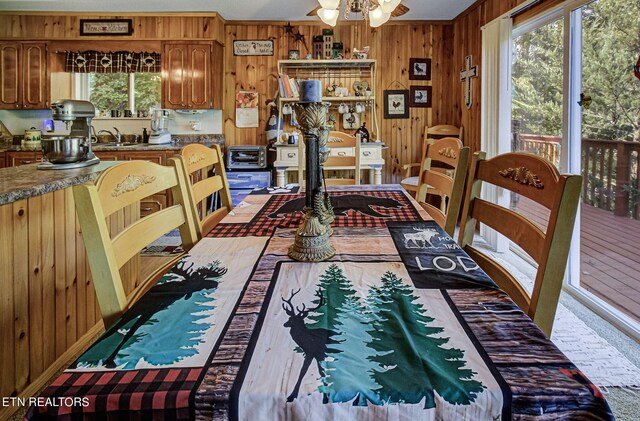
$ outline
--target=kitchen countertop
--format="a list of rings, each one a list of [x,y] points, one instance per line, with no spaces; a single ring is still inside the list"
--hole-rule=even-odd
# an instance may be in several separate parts
[[[95,180],[100,172],[118,163],[117,161],[105,161],[94,165],[82,168],[66,170],[37,170],[38,164],[31,164],[14,167],[6,168],[0,170],[0,205],[3,205],[32,197],[41,195],[73,186],[79,184]]]
[[[96,179],[98,174],[105,169],[117,163],[117,161],[105,161],[95,165],[78,169],[64,170],[37,170],[38,163],[0,169],[0,205],[6,204],[59,190]],[[98,144],[94,145],[93,150],[97,152],[104,151],[120,151],[179,150],[187,144],[200,143],[209,146],[215,144],[224,145],[224,135],[207,135],[183,136],[171,136],[180,141],[161,145],[137,144],[133,146],[106,146]],[[20,145],[0,144],[0,152],[40,151],[40,148],[24,147]]]

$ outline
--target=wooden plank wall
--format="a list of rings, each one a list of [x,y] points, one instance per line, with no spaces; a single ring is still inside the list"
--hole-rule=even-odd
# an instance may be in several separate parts
[[[2,12],[0,16],[0,38],[12,39],[65,40],[104,41],[113,40],[119,41],[176,40],[205,39],[223,42],[224,32],[224,21],[215,13],[160,13],[156,14],[146,13],[130,13],[125,15],[91,14],[68,13],[64,14],[25,12]],[[132,19],[133,31],[132,36],[79,36],[80,19]]]
[[[347,51],[367,45],[371,46],[369,57],[377,60],[376,102],[380,133],[378,137],[389,147],[385,154],[386,163],[383,173],[383,183],[398,183],[402,177],[402,164],[419,161],[420,146],[425,125],[451,123],[457,113],[453,105],[453,91],[457,85],[453,83],[454,72],[451,67],[454,47],[452,25],[444,23],[413,22],[404,24],[388,23],[374,31],[359,25],[340,24],[334,29],[335,39],[343,42]],[[277,89],[277,60],[287,58],[288,49],[300,49],[303,57],[312,47],[312,36],[320,34],[325,27],[314,23],[292,23],[295,32],[304,35],[306,45],[297,45],[292,38],[288,41],[283,27],[286,23],[247,24],[227,22],[225,45],[225,67],[223,121],[227,144],[266,144],[264,131],[267,109],[264,105],[265,98],[272,98]],[[384,120],[383,115],[383,89],[408,89],[412,85],[433,85],[433,108],[410,108],[410,119],[396,119]],[[235,128],[235,96],[239,90],[257,91],[260,96],[260,120],[258,128]],[[274,39],[275,56],[249,57],[233,56],[233,40],[257,40]],[[432,81],[409,81],[407,72],[410,57],[432,57]],[[372,128],[371,121],[366,126]]]
[[[31,384],[39,382],[41,387],[48,377],[42,374],[70,348],[78,346],[78,341],[97,324],[102,321],[89,269],[80,228],[76,215],[72,189],[68,188],[10,204],[0,206],[0,225],[2,229],[0,240],[0,376],[0,395],[5,397],[16,396]],[[139,204],[135,204],[110,217],[108,223],[112,233],[120,232],[124,227],[139,218]],[[135,257],[121,269],[127,292],[133,291],[138,282],[139,257]],[[0,420],[7,410],[0,411]]]
[[[480,149],[481,103],[481,89],[480,79],[483,69],[481,61],[482,45],[481,27],[492,20],[525,2],[525,0],[479,0],[454,20],[453,25],[454,30],[453,37],[455,46],[452,63],[453,69],[453,81],[457,87],[458,95],[454,96],[456,101],[453,107],[457,113],[454,117],[454,121],[465,128],[465,144],[470,146],[473,152]],[[467,110],[464,100],[463,84],[459,79],[459,72],[465,67],[465,59],[466,55],[473,55],[473,65],[478,65],[479,77],[473,80],[473,103],[471,108]],[[534,14],[552,2],[557,2],[557,0],[546,0],[531,9],[527,14]]]

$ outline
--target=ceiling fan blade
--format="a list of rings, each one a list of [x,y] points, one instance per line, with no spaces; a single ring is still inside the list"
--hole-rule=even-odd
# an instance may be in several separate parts
[[[391,12],[391,16],[394,17],[398,17],[403,15],[407,13],[410,9],[403,4],[401,3]]]
[[[317,16],[317,11],[320,10],[321,6],[319,4],[317,7],[310,11],[307,15],[308,16]]]

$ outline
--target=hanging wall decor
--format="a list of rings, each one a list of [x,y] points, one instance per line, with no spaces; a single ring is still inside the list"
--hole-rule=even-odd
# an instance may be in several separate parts
[[[419,107],[428,108],[432,107],[432,86],[411,86],[410,88],[409,101],[410,107]]]
[[[431,80],[431,59],[427,58],[410,58],[409,73],[409,80]]]
[[[132,35],[133,32],[132,19],[80,19],[80,36],[127,36]]]
[[[478,77],[477,66],[472,66],[472,56],[470,55],[465,57],[465,68],[460,73],[460,80],[465,82],[465,104],[468,110],[472,105],[472,78]]]
[[[409,90],[384,90],[384,119],[400,119],[409,118],[409,105],[408,100],[409,94]]]
[[[233,50],[234,56],[274,56],[274,40],[237,40],[233,42]]]

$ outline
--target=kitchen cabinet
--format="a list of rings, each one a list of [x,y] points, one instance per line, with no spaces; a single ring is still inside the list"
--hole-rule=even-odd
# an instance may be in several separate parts
[[[10,167],[29,164],[42,162],[43,160],[42,152],[39,150],[35,150],[33,151],[19,151],[7,152],[6,161],[6,166]]]
[[[47,70],[47,44],[40,42],[0,42],[0,72],[2,76],[0,80],[0,109],[45,109],[49,107],[50,98],[49,85],[49,74]]]
[[[163,108],[178,109],[214,109],[212,77],[212,43],[165,43],[163,47],[162,67],[163,65],[162,96]],[[223,60],[221,56],[215,60]]]

